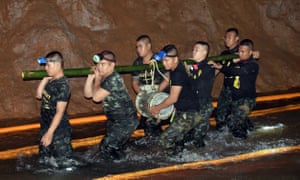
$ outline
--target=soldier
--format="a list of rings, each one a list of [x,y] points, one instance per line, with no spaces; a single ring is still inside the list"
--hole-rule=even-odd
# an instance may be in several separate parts
[[[93,102],[98,102],[102,101],[103,105],[103,110],[107,117],[107,126],[106,133],[104,137],[99,146],[99,154],[101,158],[109,160],[117,159],[121,158],[123,154],[122,149],[130,137],[133,132],[136,128],[138,124],[138,119],[136,110],[127,90],[123,80],[119,73],[114,70],[116,62],[115,54],[111,51],[105,50],[100,53],[95,55],[93,59],[96,64],[97,62],[96,68],[94,74],[90,74],[86,80],[84,88],[84,96],[87,98],[92,98]]]
[[[231,111],[232,105],[231,107],[232,101],[232,94],[230,86],[232,85],[234,78],[232,75],[226,74],[226,72],[222,72],[224,75],[223,86],[220,94],[218,100],[216,112],[216,129],[219,131],[223,131],[227,124],[228,120],[228,116]],[[225,33],[224,42],[227,49],[222,52],[221,55],[236,54],[238,54],[239,46],[239,32],[237,28],[228,28]],[[231,60],[225,60],[221,61],[221,65],[229,67],[233,64],[231,58]],[[254,51],[253,49],[252,53],[254,58],[258,59],[260,55],[259,51]],[[249,130],[253,130],[253,125],[249,119],[247,119],[248,128]]]
[[[165,89],[169,84],[164,84],[163,77],[156,71],[158,70],[153,71],[153,70],[148,69],[146,70],[133,72],[132,75],[132,86],[136,94],[137,94],[142,91],[148,91],[146,92],[155,91],[161,91]],[[150,62],[153,58],[152,44],[150,37],[147,35],[140,35],[136,40],[136,48],[138,56],[138,58],[134,61],[133,65],[150,64]],[[157,119],[156,119],[152,117],[147,117],[141,116],[140,122],[141,126],[144,130],[145,136],[150,137],[156,137],[160,135],[162,131],[161,126]],[[164,73],[166,73],[163,69],[162,71]],[[165,75],[168,76],[167,74]]]
[[[249,39],[243,39],[239,44],[239,53],[240,59],[233,59],[233,65],[230,67],[210,61],[209,63],[215,68],[222,72],[234,77],[233,83],[229,86],[232,93],[232,101],[231,116],[228,122],[228,126],[234,137],[247,138],[247,131],[249,127],[248,122],[248,116],[252,110],[255,106],[256,102],[256,80],[258,73],[259,68],[258,64],[252,55],[253,51],[253,42]]]
[[[209,44],[203,41],[199,41],[194,44],[192,56],[192,59],[196,62],[190,66],[190,77],[192,85],[193,90],[196,94],[199,105],[199,111],[201,119],[200,123],[194,128],[190,131],[188,136],[184,138],[187,141],[192,140],[193,144],[197,147],[202,147],[205,145],[203,140],[206,135],[209,128],[209,119],[212,113],[213,109],[212,102],[212,98],[211,94],[215,77],[215,69],[210,66],[207,59],[209,52]]]
[[[233,78],[231,75],[224,73],[224,75],[223,86],[220,94],[218,100],[216,114],[216,129],[219,131],[223,131],[224,128],[227,124],[227,118],[231,109],[232,98],[231,97],[231,90],[230,86],[233,82]],[[230,28],[226,30],[224,39],[225,45],[227,49],[221,53],[221,55],[236,54],[238,51],[239,37],[239,33],[238,29],[234,28]],[[229,60],[225,61],[225,60],[220,63],[224,66],[230,67],[232,64],[232,60]]]
[[[183,64],[179,62],[178,53],[177,48],[173,45],[167,45],[161,50],[164,52],[164,56],[162,58],[163,65],[166,70],[170,70],[170,82],[171,84],[169,97],[167,98],[159,104],[151,107],[150,112],[154,115],[159,114],[160,110],[169,106],[169,105],[174,104],[176,111],[174,117],[169,126],[162,134],[160,137],[159,144],[169,151],[166,152],[173,154],[178,152],[182,150],[184,145],[183,140],[184,136],[193,128],[200,122],[200,118],[198,110],[198,101],[195,101],[196,97],[192,90],[189,78],[185,68]]]
[[[49,164],[55,167],[63,167],[67,166],[72,165],[72,157],[71,134],[71,127],[69,123],[69,118],[67,112],[67,106],[69,101],[70,95],[70,88],[69,83],[64,74],[63,70],[64,66],[64,62],[63,57],[61,53],[57,51],[52,51],[47,54],[45,58],[45,69],[49,77],[43,78],[38,87],[36,94],[36,98],[41,100],[40,124],[39,143],[39,163]]]

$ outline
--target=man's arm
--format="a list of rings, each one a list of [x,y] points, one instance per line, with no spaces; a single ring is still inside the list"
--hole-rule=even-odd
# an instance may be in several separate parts
[[[161,103],[157,105],[150,107],[150,112],[154,115],[158,114],[159,113],[161,109],[168,107],[168,106],[177,102],[179,96],[182,89],[182,86],[171,86],[170,93],[170,95]]]
[[[93,94],[93,83],[95,78],[95,74],[89,74],[86,80],[84,88],[84,97],[88,98],[92,98]]]
[[[94,74],[89,74],[87,79],[85,83],[84,90],[84,97],[89,98],[93,98],[91,99],[95,102],[99,102],[101,101],[110,94],[110,92],[100,87],[101,82],[101,78],[99,75],[99,77]]]
[[[101,86],[102,77],[100,76],[95,75],[95,80],[93,86],[93,94],[92,98],[94,102],[99,102],[101,101],[110,94],[110,92],[102,88],[101,88],[100,84]]]
[[[53,135],[56,129],[60,123],[66,109],[68,103],[63,101],[59,101],[58,103],[57,101],[56,113],[52,120],[52,121],[49,128],[45,134],[43,136],[41,140],[42,144],[46,147],[50,145],[52,143]]]
[[[110,95],[110,92],[102,88],[98,87],[96,88],[95,88],[93,96],[93,101],[96,102],[101,102],[106,97]]]
[[[160,83],[158,91],[161,92],[163,91],[170,85],[169,74],[165,74],[166,78]]]
[[[257,69],[257,64],[253,63],[249,63],[236,67],[228,67],[224,66],[221,68],[221,72],[227,73],[227,74],[235,76],[238,75],[238,76],[241,75],[248,75],[254,73],[256,73]]]
[[[132,76],[132,80],[131,78],[132,83],[132,87],[136,94],[138,94],[140,91],[140,84],[137,78],[138,77]]]
[[[44,89],[46,85],[49,81],[49,80],[53,78],[51,77],[44,77],[39,84],[36,92],[36,97],[37,99],[41,99],[42,98],[42,94]]]

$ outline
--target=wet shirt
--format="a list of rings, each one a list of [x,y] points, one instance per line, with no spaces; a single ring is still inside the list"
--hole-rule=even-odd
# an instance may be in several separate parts
[[[141,85],[151,85],[152,81],[152,76],[154,73],[154,84],[155,84],[159,85],[163,80],[163,78],[156,69],[154,72],[152,69],[145,69],[147,70],[137,71],[136,71],[131,74],[135,79],[139,79],[138,80]],[[139,65],[143,65],[143,58],[141,57],[139,57],[134,61],[133,66]],[[164,74],[167,72],[163,69],[160,69],[160,71]]]
[[[199,100],[203,99],[204,100],[212,99],[211,94],[215,77],[215,71],[208,63],[207,65],[208,61],[207,59],[203,60],[203,61],[192,64],[190,68],[190,77],[192,85],[193,90],[196,94]]]
[[[221,72],[223,72],[232,76],[233,76],[233,82],[230,86],[230,87],[232,91],[232,99],[235,100],[242,98],[256,98],[256,81],[259,69],[259,66],[256,60],[251,57],[248,60],[241,62],[235,64],[235,63],[230,67],[224,66],[222,67]]]
[[[231,75],[224,73],[224,83],[223,81],[224,86],[228,87],[229,86],[233,83],[233,77]],[[232,49],[229,49],[222,52],[221,55],[227,55],[236,54],[238,51],[239,47],[238,45],[236,46]],[[224,66],[230,67],[233,63],[232,64],[232,59],[228,60],[225,60],[221,61],[221,64]]]
[[[198,102],[196,99],[196,97],[194,92],[192,89],[191,82],[184,66],[182,63],[179,63],[175,70],[170,72],[170,80],[171,86],[181,86],[182,88],[179,96],[177,101],[174,105],[177,111],[192,111],[197,110],[198,106]]]
[[[68,102],[70,97],[70,88],[69,83],[66,77],[61,77],[63,78],[56,79],[47,83],[44,89],[42,94],[41,115],[41,129],[48,129],[56,112],[57,102]],[[56,130],[57,131],[70,126],[68,121],[69,119],[67,113],[67,111],[65,111],[61,121],[59,125]]]
[[[132,112],[136,112],[136,111],[135,107],[131,99],[123,79],[118,72],[114,72],[113,73],[104,79],[101,83],[101,88],[105,89],[106,91],[110,92],[110,95],[106,97],[103,101],[103,109],[107,116],[118,114],[124,114],[124,115],[128,114],[132,114]]]

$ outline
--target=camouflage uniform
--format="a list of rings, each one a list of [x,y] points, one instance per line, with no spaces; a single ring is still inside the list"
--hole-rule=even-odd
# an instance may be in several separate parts
[[[185,135],[193,128],[200,123],[201,119],[199,112],[195,111],[187,112],[189,111],[184,112],[178,111],[176,111],[174,118],[174,119],[169,126],[162,134],[160,138],[160,143],[164,148],[169,149],[176,148],[177,144],[178,145],[180,146],[181,145],[176,143],[181,143],[183,140]]]
[[[247,130],[252,127],[250,127],[248,116],[255,106],[256,104],[256,100],[252,98],[243,98],[239,99],[234,101],[233,100],[232,107],[234,109],[232,112],[230,120],[229,118],[228,126],[232,133],[235,137],[247,138]]]
[[[213,83],[215,78],[215,70],[208,65],[208,61],[209,60],[205,59],[203,61],[195,63],[190,67],[190,77],[193,91],[196,93],[197,99],[199,103],[199,113],[201,121],[189,133],[190,134],[186,137],[185,141],[193,141],[194,145],[198,147],[200,147],[204,146],[204,142],[203,140],[206,135],[209,128],[209,119],[211,115],[213,110],[211,92],[213,87]]]
[[[154,85],[159,86],[159,84],[163,81],[163,77],[155,70],[154,72],[150,69],[146,69],[148,70],[138,71],[136,71],[132,73],[133,78],[137,79],[139,82],[141,87],[145,85],[149,85],[148,86],[152,84],[152,78],[153,72],[154,74]],[[156,136],[161,134],[162,133],[162,129],[160,124],[157,123],[157,119],[152,117],[147,117],[141,116],[140,120],[140,124],[143,129],[146,136]],[[133,64],[134,66],[143,64],[143,59],[142,57],[138,57],[134,62]],[[164,70],[160,70],[164,73],[166,72]]]
[[[40,125],[39,142],[39,153],[40,159],[54,157],[56,161],[59,166],[63,164],[66,160],[72,158],[71,134],[71,127],[69,123],[69,119],[66,111],[65,111],[60,123],[54,133],[52,143],[48,147],[44,147],[41,143],[41,138],[47,131],[50,126],[53,119],[56,113],[56,108],[57,102],[61,101],[68,102],[70,97],[70,89],[68,80],[64,77],[49,82],[45,87],[42,98]]]
[[[181,86],[182,88],[177,101],[174,105],[176,109],[176,112],[173,120],[168,127],[162,134],[159,141],[160,145],[167,149],[171,149],[172,151],[171,153],[182,150],[183,146],[183,140],[185,135],[193,128],[198,125],[201,119],[198,110],[199,105],[197,100],[195,102],[196,95],[192,89],[190,80],[189,79],[188,74],[183,64],[179,63],[175,70],[170,72],[170,78],[171,86]]]
[[[231,85],[233,82],[233,76],[229,74],[225,73],[223,73],[224,75],[223,87],[220,93],[218,100],[216,114],[216,129],[220,131],[224,130],[223,129],[227,124],[227,119],[229,114],[231,110],[232,98]],[[223,51],[221,54],[222,55],[234,54],[238,52],[238,47],[240,46],[237,46],[232,49]],[[221,61],[221,63],[223,66],[230,67],[233,65],[232,60],[223,60],[225,61]]]
[[[113,72],[113,73],[104,79],[101,83],[101,87],[111,93],[103,101],[103,109],[107,117],[107,128],[106,133],[99,147],[100,152],[104,158],[110,159],[113,158],[120,158],[119,156],[122,148],[128,140],[133,132],[136,128],[138,124],[138,119],[136,110],[128,92],[121,76],[117,72]]]
[[[247,138],[247,130],[250,129],[248,116],[251,111],[254,107],[256,103],[256,79],[258,74],[259,68],[258,64],[255,59],[254,60],[251,56],[248,60],[234,64],[232,67],[228,67],[224,66],[222,67],[221,72],[223,72],[232,75],[234,78],[234,80],[230,87],[231,87],[232,96],[232,100],[231,117],[230,115],[228,126],[234,137]]]
[[[232,106],[232,95],[231,88],[230,86],[226,86],[224,85],[222,89],[218,98],[218,100],[216,112],[216,128],[217,130],[222,131],[227,124],[228,122],[228,115],[230,114]]]

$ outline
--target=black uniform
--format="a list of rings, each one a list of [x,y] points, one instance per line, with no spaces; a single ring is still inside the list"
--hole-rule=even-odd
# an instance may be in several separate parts
[[[211,94],[215,77],[215,69],[208,65],[208,60],[206,59],[202,61],[191,65],[190,70],[190,79],[192,84],[192,88],[195,93],[196,93],[197,99],[199,103],[199,110],[201,118],[201,120],[199,124],[189,133],[190,137],[187,137],[186,141],[193,140],[194,144],[199,147],[204,145],[203,139],[206,135],[209,128],[209,119],[212,113],[213,109],[212,102],[212,98]]]
[[[223,86],[218,99],[216,115],[216,127],[218,130],[222,130],[222,129],[227,123],[227,118],[231,110],[232,96],[232,94],[230,86],[232,85],[233,81],[233,76],[225,72],[223,72],[224,76]],[[237,46],[232,49],[223,51],[221,54],[222,55],[236,54],[238,52],[239,46]],[[230,67],[233,65],[232,60],[224,60],[220,62],[223,66]]]
[[[255,106],[256,100],[256,81],[259,69],[259,66],[256,60],[251,57],[248,60],[237,63],[230,67],[222,66],[221,72],[234,76],[234,80],[230,87],[232,94],[232,104],[231,117],[228,123],[228,125],[232,133],[236,137],[247,138],[248,120],[248,116],[251,111]]]

